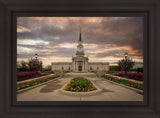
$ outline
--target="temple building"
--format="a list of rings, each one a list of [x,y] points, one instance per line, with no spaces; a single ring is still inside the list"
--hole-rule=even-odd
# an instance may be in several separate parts
[[[109,70],[109,62],[89,62],[89,61],[88,57],[86,57],[84,52],[82,39],[81,38],[81,27],[80,30],[79,39],[77,47],[76,56],[72,57],[72,62],[53,62],[51,63],[52,67],[53,72],[54,71],[57,71],[62,70],[60,71],[76,72],[90,72],[94,71],[94,72],[98,71],[102,71],[102,70],[106,71]]]

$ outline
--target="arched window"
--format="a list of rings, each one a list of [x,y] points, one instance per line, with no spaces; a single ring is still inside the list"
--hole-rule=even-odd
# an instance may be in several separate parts
[[[70,66],[69,69],[70,71]]]
[[[92,67],[90,67],[90,70],[92,70]]]
[[[62,71],[64,69],[62,65]]]
[[[99,67],[97,67],[97,70],[99,70]]]

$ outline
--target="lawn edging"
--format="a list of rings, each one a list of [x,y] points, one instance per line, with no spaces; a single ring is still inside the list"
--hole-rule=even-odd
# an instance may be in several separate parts
[[[55,78],[51,80],[45,82],[32,86],[22,89],[16,91],[18,95],[19,94],[29,90],[43,85],[56,80],[60,78],[61,77],[56,77],[58,78]]]
[[[69,83],[71,79],[63,86],[62,87],[59,91],[59,93],[70,96],[80,97],[83,96],[88,96],[100,94],[102,91],[103,90],[99,88],[93,83],[94,82],[90,80],[92,83],[96,88],[97,89],[92,91],[86,92],[77,92],[64,90],[65,86],[67,86]]]
[[[107,81],[111,83],[136,91],[136,92],[143,94],[143,90],[137,89],[137,88],[133,88],[134,87],[126,86],[127,85],[119,84],[119,83],[110,80],[111,80],[105,79]],[[104,78],[103,78],[104,79]]]

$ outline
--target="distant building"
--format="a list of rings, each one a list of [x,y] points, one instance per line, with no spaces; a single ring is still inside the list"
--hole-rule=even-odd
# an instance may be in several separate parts
[[[83,49],[83,43],[81,37],[81,28],[80,30],[79,40],[78,42],[76,56],[74,57],[72,57],[72,62],[53,62],[51,63],[52,67],[52,70],[55,71],[61,70],[62,71],[80,72],[89,72],[94,71],[105,70],[105,71],[109,70],[109,62],[88,62],[89,58],[88,60],[88,57],[86,57]]]

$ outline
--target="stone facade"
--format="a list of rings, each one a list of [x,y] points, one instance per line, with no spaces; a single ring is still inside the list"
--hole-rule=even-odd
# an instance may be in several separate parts
[[[88,57],[86,57],[83,49],[83,43],[81,39],[81,32],[80,30],[79,40],[78,42],[76,56],[74,57],[72,57],[72,62],[53,62],[51,63],[52,67],[52,70],[55,71],[63,71],[78,72],[89,72],[94,71],[94,72],[98,71],[102,71],[102,70],[106,71],[109,70],[109,63],[107,62],[88,62],[89,58],[88,60]]]
[[[72,71],[72,62],[53,62],[51,63],[52,67],[52,70],[55,71]]]

